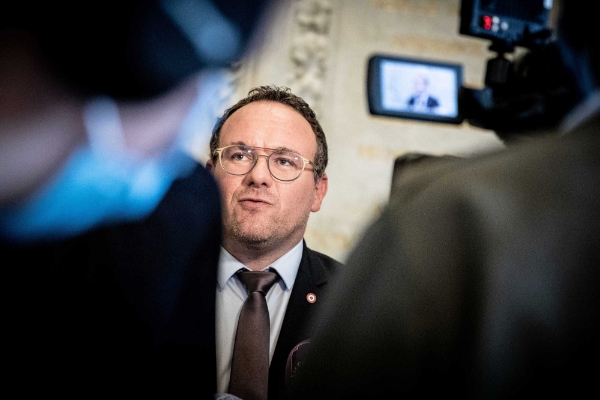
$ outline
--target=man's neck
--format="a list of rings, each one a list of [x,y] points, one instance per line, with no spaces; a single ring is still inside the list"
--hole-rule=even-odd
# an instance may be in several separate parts
[[[263,243],[254,245],[254,244],[241,243],[236,241],[229,241],[225,240],[223,246],[229,253],[248,268],[254,271],[259,271],[265,269],[291,250],[298,244],[299,240],[288,240],[283,243],[271,244]]]

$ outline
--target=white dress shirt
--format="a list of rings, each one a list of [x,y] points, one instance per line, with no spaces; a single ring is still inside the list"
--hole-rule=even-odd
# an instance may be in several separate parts
[[[237,277],[236,272],[240,269],[248,269],[221,246],[216,295],[216,339],[217,361],[217,393],[226,393],[229,385],[232,357],[238,318],[243,304],[248,295],[244,286]],[[279,274],[280,278],[267,294],[266,298],[270,316],[270,357],[271,361],[284,317],[287,306],[302,257],[303,241],[301,240],[297,245],[267,268],[274,270]]]

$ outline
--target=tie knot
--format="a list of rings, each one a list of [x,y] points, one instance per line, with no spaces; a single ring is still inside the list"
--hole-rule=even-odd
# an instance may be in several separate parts
[[[263,292],[266,296],[266,294],[275,282],[277,281],[278,275],[277,273],[268,271],[242,271],[237,273],[240,280],[246,288],[249,294],[258,291]]]

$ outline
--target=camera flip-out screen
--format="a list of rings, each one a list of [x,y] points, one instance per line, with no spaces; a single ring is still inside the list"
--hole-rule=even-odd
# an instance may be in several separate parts
[[[463,75],[462,65],[451,63],[437,62],[403,57],[380,55],[375,55],[369,58],[367,84],[368,100],[370,113],[374,115],[458,124],[463,121],[459,109],[459,92],[462,85]]]

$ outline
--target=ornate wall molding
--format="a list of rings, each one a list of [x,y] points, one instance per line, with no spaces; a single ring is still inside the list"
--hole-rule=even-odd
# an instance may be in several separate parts
[[[329,51],[329,34],[331,26],[332,12],[331,0],[297,0],[295,5],[294,28],[292,35],[291,46],[289,55],[292,63],[292,68],[288,82],[294,93],[302,97],[319,116],[320,108],[325,76],[327,71],[327,59]]]

